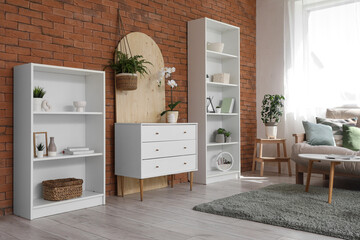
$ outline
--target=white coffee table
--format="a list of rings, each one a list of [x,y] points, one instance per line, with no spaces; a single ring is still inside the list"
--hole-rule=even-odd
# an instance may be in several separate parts
[[[325,157],[330,155],[328,154],[299,154],[299,157],[309,160],[307,178],[305,191],[308,192],[309,188],[310,181],[312,169],[313,162],[318,162],[325,161],[330,163],[329,187],[329,190],[328,203],[331,204],[332,198],[333,183],[334,179],[335,166],[343,162],[360,162],[360,158],[348,159],[342,159],[336,156],[333,160]]]

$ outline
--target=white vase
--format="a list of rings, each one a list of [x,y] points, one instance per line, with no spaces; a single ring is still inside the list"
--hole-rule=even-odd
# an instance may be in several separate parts
[[[170,123],[177,123],[178,117],[179,112],[177,111],[168,111],[167,114],[167,122]]]
[[[270,123],[266,123],[268,124],[265,124],[265,132],[267,139],[276,139],[277,137],[277,124]]]
[[[216,108],[216,113],[221,113],[221,108]]]
[[[41,107],[43,100],[43,98],[33,98],[33,112],[40,112],[42,111],[42,107]]]
[[[231,141],[231,136],[227,137],[226,138],[226,143],[230,143]]]
[[[43,158],[44,154],[44,151],[37,151],[37,158]]]

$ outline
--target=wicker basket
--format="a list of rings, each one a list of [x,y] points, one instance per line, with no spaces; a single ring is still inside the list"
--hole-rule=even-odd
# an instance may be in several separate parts
[[[119,90],[125,90],[127,91],[132,90],[136,90],[137,88],[137,74],[123,73],[121,73],[116,75],[116,88]]]
[[[80,197],[82,194],[82,187],[83,181],[82,179],[70,178],[66,178],[64,179],[60,179],[43,181],[42,183],[43,193],[43,197],[45,200],[56,201],[64,200],[69,199]]]

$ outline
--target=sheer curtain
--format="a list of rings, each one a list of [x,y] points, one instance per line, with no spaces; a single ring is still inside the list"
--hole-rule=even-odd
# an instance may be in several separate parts
[[[360,107],[360,0],[285,0],[284,42],[285,46],[284,67],[285,109],[285,135],[288,139],[292,139],[292,133],[303,133],[302,120],[315,121],[315,116],[325,116],[326,108],[335,107]]]

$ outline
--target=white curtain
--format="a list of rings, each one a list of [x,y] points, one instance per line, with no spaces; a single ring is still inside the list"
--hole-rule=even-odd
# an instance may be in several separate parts
[[[285,133],[286,139],[292,139],[292,133],[303,133],[302,120],[315,121],[315,116],[325,116],[326,108],[337,107],[360,107],[360,0],[285,0],[284,43],[285,43],[284,70],[285,110],[284,108]]]

